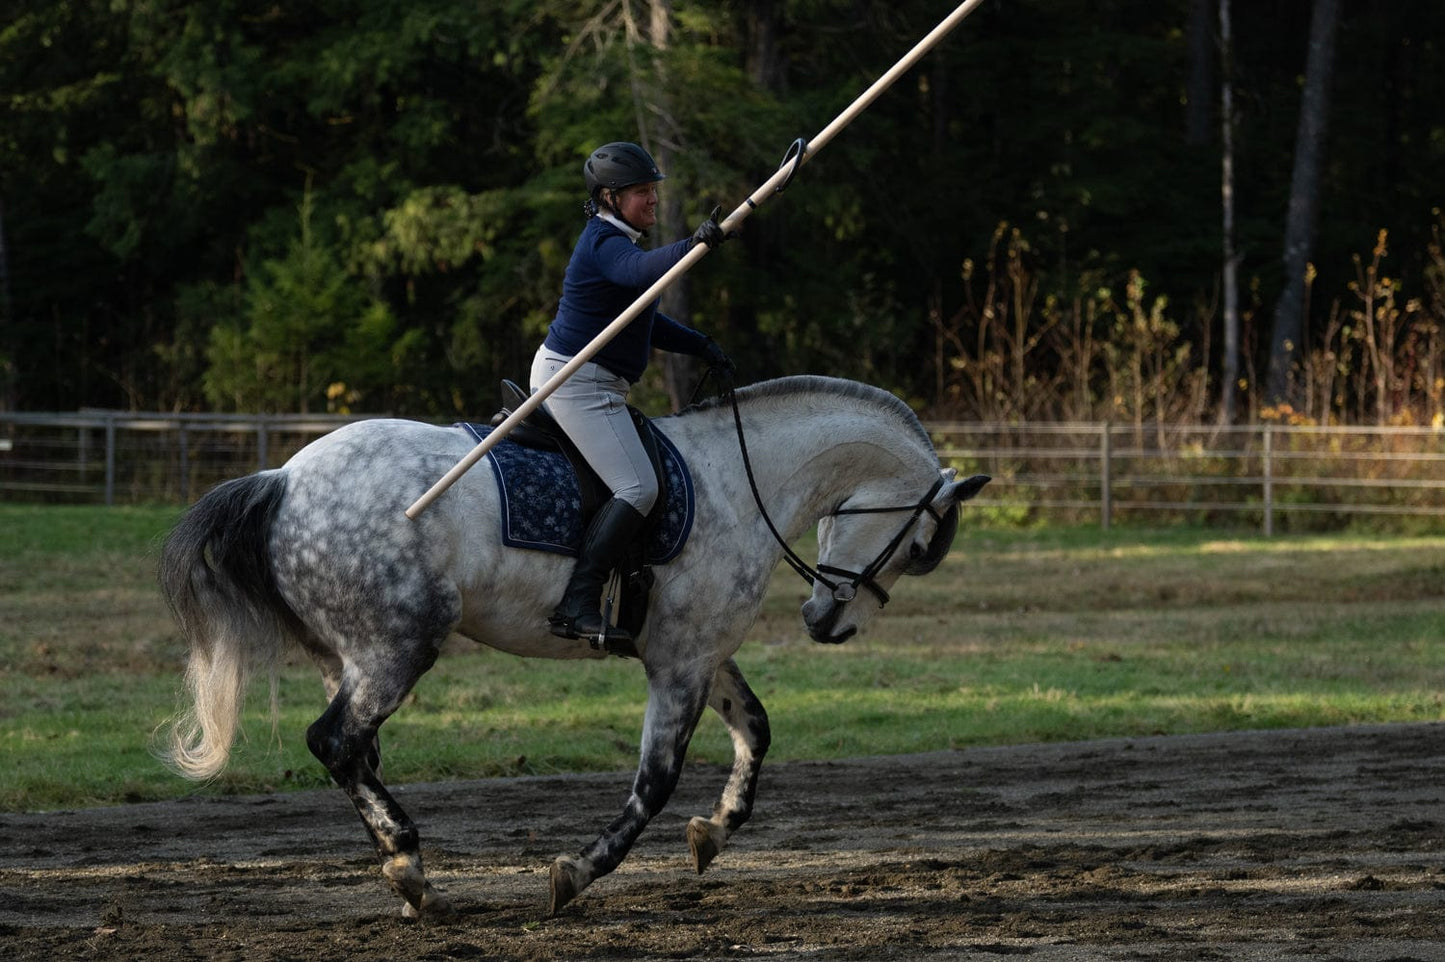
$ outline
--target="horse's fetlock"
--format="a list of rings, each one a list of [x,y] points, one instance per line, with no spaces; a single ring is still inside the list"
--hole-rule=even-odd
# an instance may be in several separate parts
[[[390,856],[382,862],[382,873],[390,881],[397,884],[402,884],[414,879],[417,884],[421,883],[424,877],[419,857],[414,853],[404,853]]]
[[[411,856],[416,857],[420,847],[420,834],[418,829],[411,825],[407,825],[397,830],[390,840],[390,849],[399,856]]]

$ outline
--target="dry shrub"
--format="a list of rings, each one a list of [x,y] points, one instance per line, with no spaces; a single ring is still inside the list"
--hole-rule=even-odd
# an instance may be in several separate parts
[[[1083,275],[1072,295],[1044,294],[1044,276],[1031,265],[1031,248],[1020,230],[1002,222],[996,229],[982,265],[968,259],[962,264],[963,301],[954,312],[934,311],[938,405],[933,417],[1006,423],[1037,421],[1102,421],[1132,425],[1141,437],[1146,429],[1162,440],[1168,425],[1215,423],[1219,396],[1209,351],[1215,306],[1199,305],[1190,336],[1171,314],[1168,297],[1148,294],[1148,282],[1138,271],[1129,271],[1119,291],[1095,275]],[[1368,259],[1359,256],[1345,299],[1333,299],[1320,338],[1304,351],[1296,375],[1302,408],[1263,406],[1254,372],[1252,311],[1245,312],[1241,385],[1251,419],[1297,424],[1392,425],[1441,425],[1445,420],[1445,218],[1438,212],[1418,296],[1406,297],[1401,280],[1385,271],[1388,233],[1380,230]]]

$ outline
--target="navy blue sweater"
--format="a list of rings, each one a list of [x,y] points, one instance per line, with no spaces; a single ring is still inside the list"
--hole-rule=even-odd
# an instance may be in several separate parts
[[[544,343],[548,349],[570,357],[578,353],[689,251],[690,238],[650,251],[641,250],[621,228],[599,216],[588,220],[576,244],[564,276],[563,289],[557,312]],[[701,357],[708,339],[702,334],[657,311],[657,301],[650,304],[592,359],[633,384],[639,379],[648,364],[651,347]]]

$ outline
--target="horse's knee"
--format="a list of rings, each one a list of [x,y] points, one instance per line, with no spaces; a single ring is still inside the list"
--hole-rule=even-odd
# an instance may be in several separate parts
[[[685,760],[687,747],[696,719],[695,715],[692,724],[674,732],[670,738],[651,738],[644,734],[644,751],[634,783],[632,803],[640,809],[638,814],[648,819],[660,812],[670,798],[679,780]]]
[[[649,820],[662,810],[671,793],[650,779],[639,778],[634,785],[634,790],[622,817],[631,817]]]

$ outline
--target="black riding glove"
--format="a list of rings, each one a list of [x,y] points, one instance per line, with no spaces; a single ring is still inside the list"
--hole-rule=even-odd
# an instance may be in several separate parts
[[[730,380],[736,369],[735,364],[712,338],[708,337],[704,346],[703,357],[712,369],[723,379]]]
[[[706,244],[711,249],[715,249],[732,236],[724,233],[717,219],[721,212],[721,206],[716,206],[708,219],[699,225],[692,236],[692,245],[695,246],[700,243]]]

